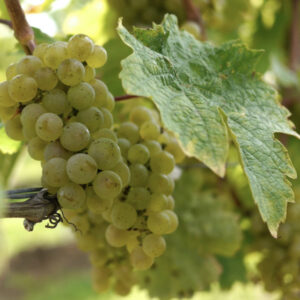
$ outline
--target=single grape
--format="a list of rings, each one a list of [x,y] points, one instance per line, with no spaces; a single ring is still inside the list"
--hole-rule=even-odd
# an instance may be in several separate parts
[[[130,171],[131,177],[130,182],[130,186],[135,187],[143,187],[147,185],[148,175],[149,177],[149,172],[146,167],[142,164],[132,164],[130,167]]]
[[[65,113],[69,108],[69,103],[68,103],[66,94],[60,89],[53,89],[44,95],[42,99],[42,103],[43,105],[49,112],[54,113],[59,115]]]
[[[115,106],[115,100],[113,95],[109,92],[108,91],[107,100],[105,104],[104,103],[104,108],[106,108],[110,111],[113,111]]]
[[[161,151],[153,155],[150,160],[150,166],[152,171],[155,172],[164,174],[168,174],[173,170],[175,166],[175,162],[174,157],[170,153],[165,151]]]
[[[160,126],[155,122],[151,120],[143,123],[140,128],[140,136],[145,140],[153,140],[157,139],[160,134]]]
[[[165,252],[166,248],[166,243],[165,239],[161,236],[153,234],[148,234],[143,240],[142,248],[147,255],[151,257],[158,257],[162,255]]]
[[[171,223],[170,216],[166,211],[163,211],[159,212],[155,212],[150,214],[148,218],[147,223],[148,229],[152,232],[157,235],[160,235],[168,233],[171,227]]]
[[[41,115],[40,116],[36,122],[35,129],[38,136],[39,137],[43,140],[48,142],[53,141],[59,138],[62,132],[63,128],[63,123],[61,119],[56,114],[50,113],[45,113]]]
[[[135,250],[134,248],[130,254],[130,260],[133,267],[137,270],[145,270],[149,269],[152,265],[154,261],[153,258],[147,255],[142,248],[143,247],[136,247]]]
[[[17,68],[17,63],[13,63],[9,65],[6,70],[6,79],[9,80],[10,80],[17,75],[18,75]]]
[[[106,63],[107,59],[107,55],[106,50],[102,47],[98,45],[95,45],[92,53],[87,57],[86,61],[88,65],[94,68],[99,68],[103,66]]]
[[[113,123],[113,117],[110,111],[105,108],[102,108],[101,111],[103,114],[104,119],[101,128],[106,128],[110,129],[112,127]]]
[[[144,122],[153,120],[152,116],[151,111],[147,108],[143,106],[138,106],[133,108],[130,114],[130,121],[134,123],[139,126],[141,126]]]
[[[161,151],[162,150],[161,145],[160,143],[154,140],[147,140],[142,143],[148,148],[148,149],[150,153],[150,157],[151,157],[155,154]]]
[[[42,61],[44,61],[44,57],[45,51],[49,44],[47,43],[40,43],[42,44],[38,44],[35,48],[33,52],[33,55],[37,57]]]
[[[90,83],[93,88],[95,92],[95,101],[94,105],[99,108],[106,108],[107,104],[107,100],[109,93],[108,89],[105,83],[98,79],[94,79],[90,81]]]
[[[22,111],[21,116],[21,121],[22,125],[31,128],[33,128],[35,132],[35,126],[35,125],[38,118],[43,114],[47,112],[45,108],[41,105],[36,103],[32,103],[30,104],[25,106]]]
[[[184,160],[185,156],[185,155],[182,149],[176,140],[177,139],[171,139],[167,144],[164,150],[172,154],[175,160],[175,163],[180,163]]]
[[[127,231],[120,229],[119,229],[112,224],[110,224],[107,228],[105,232],[105,237],[108,244],[113,247],[121,247],[125,246],[129,237],[129,233]]]
[[[5,81],[0,83],[0,106],[3,107],[11,107],[16,105],[18,103],[10,97],[8,90],[9,82],[7,81]]]
[[[66,160],[71,156],[71,152],[70,152],[63,148],[59,141],[55,141],[47,144],[44,150],[43,157],[45,161],[47,161],[55,157],[60,157]]]
[[[92,53],[94,49],[94,44],[92,40],[87,36],[83,34],[78,34],[71,37],[68,42],[67,49],[70,57],[76,59],[80,61],[85,61]]]
[[[112,130],[107,128],[103,128],[98,130],[92,134],[93,139],[106,138],[113,140],[114,142],[118,142],[118,139],[116,135]]]
[[[138,246],[139,246],[139,242],[136,235],[132,235],[132,233],[127,241],[126,246],[127,251],[130,253]]]
[[[117,280],[114,285],[114,291],[117,295],[122,296],[126,296],[130,294],[131,289],[131,285],[126,283],[126,282],[119,280]]]
[[[133,123],[129,122],[125,122],[121,124],[118,130],[118,137],[120,138],[124,138],[130,141],[133,145],[137,143],[139,139],[139,130],[138,126]]]
[[[20,115],[18,115],[13,118],[9,120],[5,123],[5,131],[8,137],[15,140],[20,140],[18,141],[24,140],[23,132],[22,129],[22,125],[20,119]]]
[[[147,209],[148,211],[157,212],[167,209],[168,205],[168,198],[166,195],[158,193],[153,193],[152,195],[151,193],[150,201]]]
[[[73,86],[77,85],[83,80],[85,71],[84,67],[81,62],[78,61],[74,59],[66,59],[59,65],[57,71],[57,75],[60,81],[64,84],[68,86]]]
[[[44,150],[47,144],[46,142],[37,137],[35,137],[31,139],[28,144],[28,152],[31,157],[36,160],[42,161],[44,157]]]
[[[128,185],[131,177],[131,175],[130,171],[128,167],[124,162],[121,161],[117,163],[111,170],[120,176],[120,179],[121,177],[123,187]]]
[[[129,192],[126,201],[132,205],[138,210],[143,210],[147,208],[149,204],[150,198],[150,193],[146,188],[142,187],[132,187]]]
[[[101,268],[94,269],[92,273],[92,281],[94,290],[99,293],[103,293],[105,291],[109,289],[110,285],[110,272],[108,268],[104,267],[103,268],[99,269]]]
[[[71,209],[78,209],[82,207],[85,203],[86,197],[84,189],[79,185],[74,183],[69,182],[60,188],[57,193],[58,201],[62,208]]]
[[[93,106],[86,109],[80,111],[77,115],[77,120],[87,126],[87,127],[91,133],[93,133],[97,131],[102,125],[104,122],[104,117],[102,111],[97,108],[98,107]]]
[[[45,182],[51,186],[56,187],[60,187],[64,185],[69,182],[69,179],[66,171],[66,167],[67,161],[62,158],[56,157],[58,158],[53,158],[46,162],[43,166],[43,170],[42,175]]]
[[[93,188],[89,186],[89,187],[86,188],[86,200],[88,209],[92,212],[98,214],[100,214],[105,211],[111,208],[113,203],[113,199],[111,198],[100,198],[95,192]]]
[[[76,229],[80,231],[81,233],[85,235],[89,231],[90,227],[90,224],[88,218],[87,219],[86,215],[76,215],[70,218],[69,217],[69,222],[75,225]],[[73,230],[75,230],[74,228]]]
[[[113,224],[116,228],[125,230],[131,227],[135,224],[137,217],[137,213],[134,207],[130,204],[121,202],[118,202],[113,205],[111,213],[112,222]]]
[[[148,149],[145,145],[141,144],[135,144],[129,148],[128,155],[128,159],[131,163],[135,163],[146,164],[150,157],[150,154]]]
[[[17,114],[18,106],[18,104],[15,105],[10,107],[4,107],[0,106],[0,120],[2,120],[4,122],[8,121],[10,119]]]
[[[43,67],[43,63],[42,62],[39,58],[35,56],[28,55],[24,57],[17,63],[16,68],[16,70],[18,74],[23,74],[28,76],[33,77],[37,70],[38,70]]]
[[[122,156],[125,158],[127,158],[128,154],[128,151],[131,146],[131,145],[130,141],[124,138],[119,138],[118,140],[118,144],[120,148]]]
[[[33,75],[33,77],[37,83],[39,89],[43,90],[48,91],[52,90],[57,85],[58,81],[58,80],[55,73],[51,68],[45,67],[37,70]]]
[[[177,229],[178,225],[178,218],[176,214],[171,210],[165,210],[164,212],[169,216],[170,222],[169,228],[167,232],[165,233],[169,234],[172,233]]]
[[[173,210],[174,210],[175,206],[175,201],[172,195],[169,195],[167,198],[168,200],[167,204],[166,209]]]
[[[164,194],[169,195],[173,192],[174,188],[174,183],[172,179],[166,175],[157,173],[151,173],[148,180],[148,186],[150,189],[152,193],[160,193]]]
[[[83,81],[88,82],[92,81],[94,78],[96,74],[95,69],[90,67],[91,66],[86,65],[85,68],[85,74],[83,80]]]
[[[44,50],[44,54],[41,54],[43,58],[43,60],[46,66],[51,68],[53,69],[57,69],[62,62],[68,58],[67,43],[62,41],[58,41],[51,44],[47,45]]]
[[[93,105],[95,98],[95,92],[93,88],[89,83],[85,82],[82,82],[78,84],[69,88],[67,95],[68,100],[72,106],[73,107],[78,110],[83,110],[88,108]]]

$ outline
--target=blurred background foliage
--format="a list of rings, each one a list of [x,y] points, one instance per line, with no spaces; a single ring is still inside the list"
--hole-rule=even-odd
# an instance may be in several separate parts
[[[155,269],[139,274],[138,285],[126,299],[147,299],[151,296],[162,298],[193,295],[194,299],[214,300],[267,299],[300,299],[299,289],[300,285],[300,227],[297,223],[300,219],[300,180],[293,181],[297,204],[290,204],[287,223],[281,227],[279,240],[275,240],[270,237],[265,225],[261,222],[254,204],[236,152],[231,150],[225,179],[218,178],[198,162],[188,158],[178,169],[179,177],[174,195],[181,226],[177,232],[168,238],[168,253],[159,259]],[[70,230],[61,225],[54,230],[47,230],[39,223],[33,233],[28,233],[23,229],[22,220],[1,220],[0,225],[0,300],[37,299],[119,299],[112,291],[99,296],[92,290],[89,275],[89,263],[85,255],[77,250]],[[291,57],[292,0],[193,0],[203,16],[208,39],[211,43],[218,44],[234,39],[240,39],[252,48],[264,49],[265,53],[257,68],[265,80],[277,88],[281,94],[280,101],[290,109],[296,128],[300,128],[300,88],[299,55],[295,64]],[[152,21],[159,23],[167,12],[176,14],[181,25],[186,21],[187,16],[180,0],[44,0],[23,0],[22,4],[30,24],[35,30],[37,42],[42,42],[53,38],[63,40],[76,33],[87,34],[108,50],[109,61],[97,74],[116,96],[125,94],[118,76],[120,69],[120,61],[131,53],[120,41],[115,32],[118,17],[123,16],[125,26],[150,26]],[[40,185],[41,169],[39,163],[29,158],[24,145],[8,140],[0,126],[0,182],[2,189]],[[19,59],[23,54],[14,37],[11,29],[0,23],[0,81],[5,80],[5,69],[10,63]],[[300,174],[299,142],[292,138],[282,137],[282,141],[287,147],[296,168]],[[136,105],[136,99],[117,104],[115,120],[124,120],[132,106]],[[3,1],[0,1],[0,18],[9,19]]]

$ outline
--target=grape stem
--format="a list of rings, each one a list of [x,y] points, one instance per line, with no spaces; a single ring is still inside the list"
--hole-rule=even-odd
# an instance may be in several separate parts
[[[29,25],[27,21],[23,10],[18,0],[4,0],[7,10],[10,16],[12,27],[14,31],[16,39],[19,41],[23,48],[26,54],[32,54],[35,47],[34,34],[33,30],[32,29]]]
[[[292,0],[292,12],[291,10],[292,15],[292,19],[290,29],[290,62],[289,60],[290,69],[294,71],[297,71],[297,67],[299,66],[299,62],[300,44],[299,20],[300,6],[300,0]]]
[[[195,6],[192,0],[182,0],[183,5],[185,9],[187,17],[188,20],[196,23],[200,26],[201,30],[201,39],[203,40],[207,40],[206,30],[200,10]]]
[[[115,97],[115,101],[122,101],[134,98],[138,98],[140,96],[134,95],[121,95],[123,96],[119,96]]]

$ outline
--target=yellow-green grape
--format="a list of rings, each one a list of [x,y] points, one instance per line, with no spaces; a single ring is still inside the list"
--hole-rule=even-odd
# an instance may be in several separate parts
[[[82,82],[78,84],[69,88],[67,95],[68,100],[72,106],[73,107],[78,110],[83,110],[88,108],[93,105],[95,98],[95,92],[93,88],[89,83],[85,82]]]
[[[64,84],[68,86],[74,86],[80,83],[83,79],[85,70],[83,65],[82,64],[82,63],[77,60],[73,59],[66,59],[59,65],[57,71],[57,75],[60,81]]]
[[[6,78],[7,80],[11,80],[14,76],[18,75],[17,68],[17,63],[13,63],[9,65],[6,70]]]
[[[158,173],[151,173],[148,180],[148,186],[153,193],[160,193],[164,194],[169,195],[173,192],[174,187],[174,183],[172,179],[166,175]]]
[[[145,145],[141,144],[135,144],[129,148],[128,155],[128,160],[132,163],[137,163],[144,164],[149,160],[150,156],[149,150],[148,149]]]
[[[60,137],[60,142],[62,146],[66,149],[70,151],[76,152],[81,150],[87,147],[89,143],[90,139],[90,133],[88,129],[84,124],[77,122],[74,122],[67,124],[63,129],[62,133]]]
[[[75,215],[69,219],[69,223],[70,222],[75,225],[76,229],[80,231],[82,234],[86,234],[89,230],[90,228],[90,224],[88,219],[86,215]]]
[[[110,129],[112,127],[113,123],[113,117],[111,113],[108,109],[104,108],[101,109],[101,110],[103,114],[104,120],[102,125],[101,128],[106,128]]]
[[[151,121],[153,118],[150,109],[147,108],[143,106],[138,106],[133,108],[130,114],[130,121],[134,123],[139,126],[141,126],[144,122],[149,121]]]
[[[174,210],[175,206],[175,201],[172,195],[169,195],[167,199],[168,199],[168,200],[167,204],[166,209],[173,210]]]
[[[130,186],[135,187],[143,187],[147,185],[148,175],[149,177],[149,172],[146,167],[142,164],[132,164],[130,167],[130,171],[131,177],[130,182]]]
[[[102,46],[96,45],[95,45],[92,53],[87,57],[86,61],[88,65],[94,68],[99,68],[103,66],[106,63],[107,59],[107,55],[106,51]]]
[[[130,254],[130,260],[133,267],[137,270],[145,270],[149,269],[152,265],[154,261],[153,258],[147,255],[142,248],[143,247],[136,247],[135,250],[134,248]]]
[[[63,186],[59,189],[57,194],[58,200],[59,203],[62,208],[73,209],[78,209],[84,206],[86,198],[85,191],[80,185],[70,182]]]
[[[118,144],[111,140],[106,138],[101,138],[96,140],[91,143],[88,149],[88,154],[94,158],[97,163],[99,169],[102,170],[107,170],[113,168],[121,159],[121,152],[119,147]]]
[[[33,75],[33,77],[37,83],[39,89],[47,91],[52,90],[56,86],[58,82],[58,78],[57,78],[55,73],[52,69],[48,67],[44,67],[37,70]]]
[[[8,107],[15,106],[17,104],[10,96],[8,90],[8,81],[5,81],[0,83],[0,106],[3,107]]]
[[[109,198],[100,198],[95,192],[93,188],[89,186],[89,187],[86,188],[86,200],[88,209],[92,212],[98,214],[100,214],[105,211],[111,208],[113,203],[113,199]]]
[[[166,145],[171,141],[173,137],[171,137],[169,133],[165,131],[161,134],[160,135],[157,140],[162,144]]]
[[[102,212],[101,215],[104,220],[109,223],[112,223],[111,215],[111,211],[112,207],[110,207],[110,208]],[[112,202],[114,202],[113,199]]]
[[[104,249],[96,249],[90,253],[89,258],[93,266],[100,267],[104,266],[108,259],[108,254],[106,250]]]
[[[160,211],[162,212],[156,212],[149,214],[149,216],[147,220],[147,226],[149,230],[155,234],[160,235],[165,234],[169,232],[171,226],[171,222],[169,214],[165,211]]]
[[[177,139],[171,139],[167,144],[164,150],[171,153],[173,156],[175,160],[175,163],[180,163],[184,160],[185,156],[185,155],[182,149],[176,140]]]
[[[100,268],[97,268],[93,270],[92,275],[92,281],[94,290],[99,293],[103,293],[105,291],[109,289],[110,285],[110,271],[108,268],[104,267]]]
[[[122,189],[122,182],[120,176],[115,173],[115,172],[105,170],[107,171],[103,171],[98,174],[93,182],[93,187],[96,194],[101,198],[114,198],[119,195]]]
[[[28,75],[20,74],[22,75],[17,75],[10,80],[8,84],[8,92],[10,96],[14,101],[19,102],[25,103],[30,101],[36,96],[38,87],[36,82],[33,78],[26,76]]]
[[[161,145],[158,141],[152,140],[147,140],[143,142],[143,143],[148,149],[150,153],[150,157],[151,157],[155,154],[161,151],[162,150]]]
[[[150,199],[149,204],[147,210],[153,212],[158,212],[164,210],[168,208],[168,198],[166,195],[158,193],[152,193]]]
[[[106,128],[103,128],[98,130],[92,134],[93,139],[106,138],[113,140],[114,142],[118,142],[118,139],[115,133],[110,129]],[[122,154],[122,151],[121,152]]]
[[[150,198],[150,193],[146,188],[142,187],[132,187],[129,192],[127,198],[127,202],[131,204],[138,210],[143,210],[147,208],[149,204]]]
[[[91,66],[86,65],[85,68],[85,72],[84,76],[83,81],[88,82],[92,81],[94,78],[96,74],[95,69],[90,67]]]
[[[127,203],[122,202],[118,202],[113,205],[111,213],[112,222],[113,224],[116,228],[125,230],[131,227],[135,224],[137,217],[137,213],[134,207],[131,205]]]
[[[36,71],[44,66],[43,65],[42,61],[39,58],[35,56],[27,55],[18,62],[16,66],[16,70],[18,74],[22,74],[33,77]]]
[[[18,107],[17,103],[16,105],[9,107],[4,107],[0,106],[0,119],[4,122],[8,121],[10,119],[15,115],[17,114]]]
[[[18,115],[13,118],[9,120],[5,123],[5,131],[8,137],[15,140],[20,140],[18,141],[24,140],[23,132],[22,129],[22,125],[20,119],[20,115]]]
[[[118,144],[120,148],[122,156],[126,158],[127,158],[128,154],[128,151],[131,146],[131,144],[129,140],[124,138],[118,138]]]
[[[55,142],[48,143],[45,148],[44,150],[43,157],[45,161],[47,161],[55,157],[60,157],[67,160],[71,156],[71,152],[70,152],[63,148],[59,141],[53,141]]]
[[[69,182],[69,179],[66,170],[66,166],[67,162],[65,159],[57,157],[58,158],[53,158],[48,161],[43,165],[43,169],[42,176],[46,183],[53,187],[60,187],[64,185]]]
[[[68,58],[67,43],[65,42],[58,41],[48,45],[47,46],[44,50],[43,59],[45,65],[53,69],[57,69],[62,62]]]
[[[83,34],[78,34],[71,37],[68,42],[67,49],[70,57],[73,58],[77,59],[80,61],[85,61],[92,53],[94,49],[94,44],[92,40],[87,36]]]
[[[59,138],[62,132],[63,128],[63,123],[60,117],[59,118],[56,114],[50,113],[44,113],[37,119],[35,127],[36,133],[42,140],[50,142],[55,140]]]
[[[119,229],[112,224],[110,224],[107,228],[105,232],[105,237],[108,244],[113,247],[121,247],[125,246],[129,237],[129,233],[127,231],[120,229]]]
[[[37,57],[42,61],[44,61],[44,57],[45,51],[49,44],[47,43],[40,43],[42,44],[38,44],[35,48],[33,52],[33,55]]]
[[[127,251],[130,253],[138,246],[139,246],[139,242],[137,238],[137,235],[130,234],[130,235],[127,241],[126,246]]]
[[[90,83],[93,88],[95,92],[95,101],[94,105],[99,108],[106,108],[107,98],[109,94],[108,88],[107,87],[105,83],[100,80],[97,79],[93,79]]]
[[[47,144],[46,142],[37,137],[31,138],[28,144],[28,152],[31,157],[36,160],[42,161],[44,158],[44,150]]]
[[[166,248],[166,242],[164,238],[162,236],[153,234],[148,234],[143,240],[142,247],[144,251],[148,256],[153,257],[158,257],[162,255],[165,252]]]
[[[53,89],[45,94],[42,99],[42,103],[43,105],[47,110],[48,111],[59,115],[64,113],[68,110],[69,106],[69,103],[68,103],[66,94],[60,89]]]
[[[113,111],[115,106],[115,100],[113,95],[109,92],[108,92],[106,104],[105,102],[104,107],[108,109],[109,111]]]
[[[71,180],[72,181],[78,184],[85,184],[89,183],[93,181],[97,174],[97,170],[98,170],[96,161],[90,156],[86,154],[82,153],[78,153],[73,155],[68,159],[66,167],[67,172],[68,176]]]
[[[120,176],[120,179],[121,177],[123,187],[127,186],[129,184],[131,176],[130,169],[129,171],[128,165],[121,161],[117,163],[111,170]]]
[[[192,21],[187,21],[181,26],[181,30],[184,30],[188,32],[193,35],[196,39],[201,39],[201,30],[200,26],[196,23]]]
[[[160,134],[160,126],[155,122],[151,120],[152,121],[147,121],[142,124],[140,128],[140,136],[145,140],[153,140],[157,139]]]
[[[131,285],[121,280],[117,280],[114,285],[114,291],[117,295],[122,296],[126,296],[130,293],[131,289]]]
[[[172,233],[177,229],[178,225],[178,218],[176,214],[171,210],[166,210],[164,211],[169,217],[170,221],[169,230],[165,233],[169,234]]]
[[[120,126],[117,133],[119,138],[124,138],[130,141],[132,143],[130,144],[135,144],[138,142],[139,138],[139,129],[137,125],[131,122],[125,122],[120,125]]]
[[[171,153],[165,151],[161,151],[153,155],[150,160],[150,166],[152,171],[155,172],[164,174],[168,174],[174,169],[175,165],[175,161]]]
[[[103,114],[101,110],[94,106],[93,106],[86,109],[80,111],[77,115],[77,120],[82,123],[86,125],[90,132],[93,133],[97,131],[103,124],[104,122],[104,118]]]

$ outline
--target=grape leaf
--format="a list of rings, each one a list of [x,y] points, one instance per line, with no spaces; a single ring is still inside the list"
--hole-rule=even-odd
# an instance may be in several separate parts
[[[285,220],[287,202],[293,202],[294,195],[287,177],[296,178],[296,174],[285,148],[279,141],[274,138],[274,134],[279,132],[299,137],[288,120],[289,112],[279,104],[274,90],[262,81],[254,71],[254,67],[263,51],[250,50],[238,41],[228,42],[218,47],[195,40],[190,34],[179,30],[176,17],[171,15],[166,15],[161,25],[154,24],[152,29],[135,29],[132,36],[119,21],[118,31],[121,38],[135,52],[121,62],[123,68],[120,74],[123,86],[127,93],[148,97],[154,101],[160,112],[164,126],[176,134],[186,154],[197,158],[202,161],[218,175],[223,176],[225,172],[225,162],[227,157],[229,140],[227,132],[227,127],[239,151],[243,167],[249,182],[252,193],[263,219],[267,224],[272,235],[276,237],[279,224]]]

